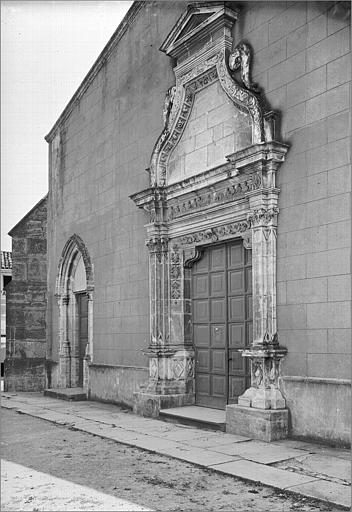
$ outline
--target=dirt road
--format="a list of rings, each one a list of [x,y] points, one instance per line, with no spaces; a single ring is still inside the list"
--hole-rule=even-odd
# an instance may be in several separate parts
[[[142,506],[160,511],[257,511],[335,511],[339,509],[304,498],[287,495],[266,487],[244,482],[231,477],[219,475],[184,462],[153,454],[89,434],[79,432],[9,410],[2,409],[2,423],[1,450],[2,458],[75,483],[87,486],[95,490],[137,503]]]

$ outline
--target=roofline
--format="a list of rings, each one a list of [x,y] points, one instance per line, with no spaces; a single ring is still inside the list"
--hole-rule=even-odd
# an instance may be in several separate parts
[[[48,198],[48,193],[41,199],[27,212],[17,223],[8,233],[9,236],[13,236],[14,233],[13,233],[19,225],[23,222],[25,218],[31,214],[42,202]]]
[[[49,143],[52,141],[58,129],[66,120],[70,115],[76,105],[109,57],[113,50],[124,34],[130,24],[148,0],[139,1],[135,0],[130,8],[105,46],[81,83],[69,102],[48,134],[44,138]]]

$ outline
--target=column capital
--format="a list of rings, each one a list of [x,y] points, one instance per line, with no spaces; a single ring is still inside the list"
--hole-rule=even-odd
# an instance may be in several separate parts
[[[277,217],[280,209],[276,206],[272,206],[268,208],[264,207],[256,209],[250,211],[247,216],[247,220],[252,228],[261,227],[266,227],[270,225],[275,225],[276,227],[277,221]]]

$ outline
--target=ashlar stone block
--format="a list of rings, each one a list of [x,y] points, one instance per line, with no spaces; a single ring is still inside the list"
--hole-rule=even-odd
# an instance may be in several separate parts
[[[259,439],[266,442],[271,442],[277,440],[286,438],[288,434],[288,409],[275,410],[269,409],[266,410],[240,406],[235,404],[226,406],[226,432],[232,434],[249,436],[254,439]]]

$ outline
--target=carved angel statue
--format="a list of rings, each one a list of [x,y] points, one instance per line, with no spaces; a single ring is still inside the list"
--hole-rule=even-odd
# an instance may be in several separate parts
[[[235,71],[240,69],[241,77],[243,84],[246,88],[255,92],[259,92],[258,85],[250,81],[250,74],[251,52],[250,47],[245,43],[239,43],[229,57],[229,67],[231,71]]]
[[[163,113],[164,127],[167,128],[169,120],[175,94],[176,90],[176,86],[171,86],[168,90],[166,94],[164,105]]]

